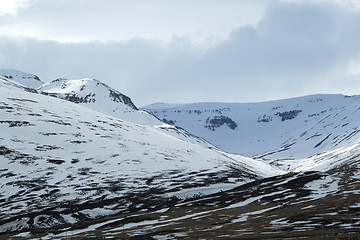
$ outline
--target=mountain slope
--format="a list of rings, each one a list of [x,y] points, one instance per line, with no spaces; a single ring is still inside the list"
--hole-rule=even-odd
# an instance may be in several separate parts
[[[205,103],[183,104],[168,104],[160,103],[147,106],[142,109],[152,113],[164,121],[180,126],[190,132],[207,140],[213,144],[226,151],[252,157],[274,159],[294,159],[305,158],[340,147],[356,144],[360,138],[360,129],[359,125],[360,113],[359,109],[360,103],[360,96],[328,95],[313,95],[297,98],[257,103]]]
[[[128,96],[126,96],[118,91],[99,81],[94,79],[84,78],[86,79],[67,80],[69,79],[60,79],[54,80],[49,83],[45,84],[37,90],[43,94],[59,98],[85,106],[96,111],[101,112],[120,119],[143,125],[155,127],[165,133],[186,141],[203,145],[203,146],[212,148],[215,147],[204,140],[189,133],[181,128],[164,123],[151,114],[145,111],[139,110],[137,108]]]
[[[338,106],[330,111],[332,115],[322,120],[333,118],[333,124],[322,126],[323,122],[318,120],[311,131],[317,131],[325,136],[318,148],[332,138],[320,131],[335,129],[332,133],[340,136],[333,140],[342,142],[332,145],[330,151],[302,159],[282,159],[273,163],[291,172],[282,171],[261,161],[223,152],[171,136],[148,122],[144,125],[132,123],[70,102],[44,95],[4,78],[0,77],[0,199],[0,239],[82,239],[86,237],[102,236],[106,239],[214,239],[276,239],[321,238],[330,239],[355,237],[360,234],[360,160],[360,144],[346,145],[356,140],[356,133],[346,132],[356,127],[356,97],[348,98],[340,96],[333,98]],[[279,125],[285,127],[289,131],[299,125],[306,117],[299,118],[306,108],[290,110],[289,104],[286,111],[274,113]],[[225,115],[208,121],[207,128],[214,132],[222,128],[237,129],[239,124]],[[328,104],[320,107],[310,109],[317,112]],[[344,106],[346,99],[354,100]],[[293,146],[301,143],[301,136]],[[135,109],[127,112],[139,113]],[[292,124],[280,125],[288,121]],[[348,124],[340,122],[347,119]],[[310,107],[313,101],[307,101]]]
[[[39,87],[44,84],[40,79],[38,76],[20,71],[13,69],[1,69],[0,67],[0,76],[4,77],[8,79],[16,82],[26,87],[28,87],[34,89],[38,88]]]
[[[347,150],[341,149],[328,160],[334,164],[326,164],[320,167],[323,172],[311,171],[300,173],[292,173],[256,180],[231,189],[204,196],[180,200],[175,198],[171,204],[159,205],[157,209],[149,209],[139,212],[121,213],[91,221],[84,221],[81,225],[65,226],[55,229],[43,229],[42,231],[21,233],[28,239],[62,239],[68,237],[75,239],[82,239],[86,237],[102,236],[106,239],[220,239],[356,239],[360,233],[360,166],[360,145],[356,144]],[[4,236],[12,237],[20,235],[16,233]]]
[[[262,162],[238,156],[235,160],[230,155],[170,136],[153,127],[136,124],[109,116],[70,102],[32,92],[1,77],[0,82],[0,175],[2,180],[0,184],[0,232],[19,231],[29,229],[35,230],[65,224],[75,224],[83,221],[110,215],[156,209],[172,202],[174,198],[190,197],[194,195],[221,191],[246,182],[268,176],[277,175],[280,171]]]

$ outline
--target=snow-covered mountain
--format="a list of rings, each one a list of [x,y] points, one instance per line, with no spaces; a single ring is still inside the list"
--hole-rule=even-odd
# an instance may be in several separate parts
[[[360,232],[360,160],[360,145],[357,140],[358,96],[348,97],[340,95],[322,95],[254,104],[201,104],[194,107],[174,105],[160,108],[164,121],[177,124],[181,120],[169,116],[186,116],[184,122],[192,119],[209,133],[221,133],[225,143],[236,144],[237,129],[241,129],[249,150],[268,153],[268,149],[276,149],[276,153],[266,155],[270,158],[286,154],[301,156],[327,151],[310,157],[295,159],[281,159],[272,164],[286,170],[281,170],[263,161],[227,153],[202,142],[184,130],[162,123],[150,114],[138,110],[128,102],[129,98],[98,81],[89,79],[69,80],[60,79],[35,90],[0,76],[0,239],[84,239],[88,237],[102,236],[96,239],[212,239],[274,239],[319,238],[332,239],[358,236]],[[289,139],[293,139],[285,146],[280,145]],[[264,141],[257,142],[258,137]]]
[[[0,232],[47,228],[63,224],[73,224],[102,216],[157,208],[159,204],[170,203],[174,197],[182,198],[200,194],[216,192],[256,179],[276,175],[281,171],[263,162],[239,156],[233,157],[225,153],[173,137],[153,127],[141,125],[110,116],[71,102],[37,93],[6,79],[0,78],[0,176],[2,180],[0,184]]]
[[[61,78],[49,82],[38,88],[38,91],[44,94],[56,97],[82,105],[92,109],[96,111],[101,112],[120,119],[143,125],[155,127],[166,133],[186,141],[197,143],[207,147],[215,147],[203,139],[195,136],[180,128],[163,122],[153,115],[145,111],[137,109],[131,98],[103,83],[97,80],[88,78],[82,79],[70,80]]]
[[[26,87],[32,88],[35,89],[43,85],[45,83],[43,82],[42,82],[38,76],[13,69],[4,69],[0,68],[0,76],[4,77],[10,80],[12,80]]]
[[[119,112],[121,114],[125,111],[131,111],[138,110],[130,98],[126,96],[118,91],[99,81],[94,79],[87,78],[74,80],[70,80],[62,78],[60,78],[45,84],[38,88],[41,92],[57,95],[62,98],[69,101],[76,103],[83,104],[87,104],[92,106],[92,108],[98,108],[98,110],[106,110],[110,113],[114,112],[115,113]],[[107,101],[110,97],[111,102]],[[114,103],[110,105],[109,103]],[[121,103],[123,104],[116,104]]]
[[[328,95],[313,95],[303,97],[257,103],[205,103],[183,104],[171,104],[159,103],[150,105],[142,108],[152,113],[165,122],[180,126],[190,132],[207,140],[211,143],[226,151],[252,157],[274,159],[294,159],[305,158],[340,147],[356,144],[360,138],[360,96]]]

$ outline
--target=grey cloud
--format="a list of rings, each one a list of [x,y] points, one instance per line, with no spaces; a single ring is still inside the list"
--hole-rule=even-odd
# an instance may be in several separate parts
[[[314,93],[332,92],[341,91],[345,92],[356,86],[360,87],[357,81],[346,75],[345,69],[350,60],[357,58],[360,52],[360,44],[358,40],[360,36],[360,13],[333,3],[286,3],[284,2],[271,5],[262,21],[256,26],[241,27],[233,31],[228,40],[208,51],[199,65],[200,72],[205,73],[207,79],[226,79],[228,85],[235,87],[239,93],[250,95],[256,95],[271,99]],[[346,88],[342,84],[346,78],[353,80],[346,80],[353,84]],[[221,90],[226,92],[226,88],[217,88]]]
[[[261,22],[256,27],[252,26],[241,27],[233,31],[228,40],[219,43],[211,48],[196,46],[185,38],[177,37],[167,44],[141,39],[126,41],[98,42],[63,44],[52,41],[42,41],[31,39],[16,40],[9,38],[0,38],[0,66],[16,68],[26,71],[39,74],[45,82],[58,77],[76,78],[87,77],[97,78],[127,94],[140,106],[158,101],[177,102],[208,101],[255,101],[295,96],[316,93],[352,93],[360,84],[357,79],[346,74],[346,68],[349,61],[358,59],[360,52],[359,36],[360,16],[358,12],[334,4],[316,3],[286,3],[280,2],[270,6]]]
[[[215,33],[223,37],[234,27],[240,24],[256,22],[261,16],[265,0],[228,0],[224,1],[212,0],[185,0],[179,1],[157,0],[150,1],[146,0],[71,0],[38,0],[36,3],[13,18],[0,17],[0,36],[5,33],[25,37],[30,37],[43,40],[70,41],[78,41],[99,40],[103,41],[112,40],[127,40],[134,37],[168,40],[175,35],[188,35],[196,41],[206,41],[207,37]]]
[[[104,43],[98,42],[63,44],[52,41],[42,41],[31,39],[25,39],[17,40],[13,38],[2,38],[0,41],[0,66],[4,68],[13,68],[37,74],[41,77],[43,81],[49,81],[59,77],[63,77],[73,79],[87,77],[96,78],[108,84],[133,97],[136,103],[140,105],[150,103],[157,100],[163,94],[172,96],[171,91],[177,84],[181,88],[180,84],[177,80],[183,72],[189,72],[194,60],[200,57],[199,49],[191,47],[190,43],[183,39],[173,40],[171,44],[167,46],[162,46],[153,41],[137,39],[125,42],[118,42],[116,41]]]
[[[234,30],[228,41],[208,52],[202,68],[207,69],[213,69],[215,74],[222,76],[227,75],[241,76],[256,75],[282,76],[287,75],[304,75],[322,73],[337,64],[343,64],[360,51],[360,44],[356,42],[360,35],[359,29],[360,23],[360,17],[359,13],[331,4],[319,4],[313,5],[296,3],[282,3],[271,7],[264,18],[256,28],[251,26]]]

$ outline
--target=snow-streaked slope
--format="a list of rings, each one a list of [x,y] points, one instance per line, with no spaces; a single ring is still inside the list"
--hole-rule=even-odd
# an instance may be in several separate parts
[[[29,92],[32,93],[38,93],[36,89],[26,87],[14,81],[8,79],[4,77],[0,76],[0,84],[1,88],[3,88],[4,92],[7,89],[14,90],[12,89],[17,89],[23,91]]]
[[[360,96],[328,95],[311,95],[311,96],[257,103],[205,103],[183,104],[169,104],[159,103],[147,106],[143,108],[165,121],[184,128],[191,133],[205,139],[226,151],[252,157],[257,157],[273,159],[292,159],[305,158],[340,147],[356,144],[360,138]]]
[[[13,69],[4,69],[0,68],[0,76],[4,77],[8,79],[16,82],[19,83],[24,86],[27,87],[35,89],[39,87],[45,83],[41,81],[38,76]]]
[[[81,225],[65,226],[55,230],[51,229],[45,229],[37,234],[33,232],[16,233],[4,236],[14,236],[14,240],[21,235],[29,239],[81,239],[88,237],[103,236],[110,239],[196,239],[200,237],[204,239],[316,239],[353,239],[360,234],[360,169],[359,148],[355,147],[342,156],[344,161],[337,162],[332,166],[328,165],[323,167],[324,172],[312,171],[300,173],[291,173],[258,180],[227,190],[204,196],[197,196],[196,198],[179,200],[175,199],[171,205],[159,205],[157,209],[138,212],[121,213],[114,216],[101,218],[94,221],[84,221]]]
[[[111,238],[129,239],[133,237],[139,239],[145,239],[151,236],[155,239],[196,239],[200,236],[205,239],[216,239],[221,237],[226,239],[350,239],[359,236],[360,232],[360,144],[352,146],[337,149],[325,154],[321,154],[311,159],[304,159],[309,164],[298,170],[305,172],[295,172],[254,181],[228,190],[205,196],[179,201],[171,207],[165,206],[157,211],[150,211],[125,215],[119,215],[115,218],[102,219],[94,223],[90,221],[80,229],[63,229],[59,235],[46,232],[43,236],[47,239],[61,239],[63,235],[76,237],[91,236],[105,236]],[[30,236],[32,240],[39,236]]]
[[[318,154],[305,159],[291,159],[279,160],[273,163],[281,168],[291,172],[297,172],[316,171],[323,172],[330,171],[339,167],[339,166],[346,165],[349,167],[352,166],[358,168],[357,165],[360,159],[360,143],[352,145],[338,148],[322,153]]]
[[[85,220],[121,212],[137,211],[156,208],[157,204],[170,201],[172,196],[191,196],[190,192],[197,194],[220,191],[258,178],[280,174],[278,170],[264,163],[239,156],[233,157],[222,152],[175,138],[153,127],[136,124],[94,111],[86,107],[56,98],[26,91],[26,89],[4,79],[0,79],[0,211],[0,232],[49,227],[61,224],[72,224]]]
[[[164,123],[150,113],[138,109],[129,97],[101,82],[94,79],[84,78],[86,79],[67,80],[69,79],[60,79],[54,80],[49,83],[45,84],[38,89],[41,93],[60,98],[85,106],[92,109],[112,116],[124,120],[143,125],[155,127],[168,134],[189,142],[200,144],[207,147],[215,147],[203,139],[195,136],[180,128]]]

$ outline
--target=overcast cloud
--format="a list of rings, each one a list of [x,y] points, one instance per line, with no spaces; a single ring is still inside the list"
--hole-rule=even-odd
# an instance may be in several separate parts
[[[98,79],[130,96],[138,106],[160,101],[169,102],[219,101],[235,102],[268,100],[317,93],[332,93],[359,94],[360,86],[360,12],[357,7],[357,1],[333,1],[329,0],[307,1],[296,0],[244,1],[221,0],[173,1],[156,0],[152,1],[74,0],[40,0],[36,1],[24,1],[27,5],[16,8],[9,14],[0,14],[0,68],[13,68],[37,74],[46,82],[59,77],[74,78],[90,77]]]

